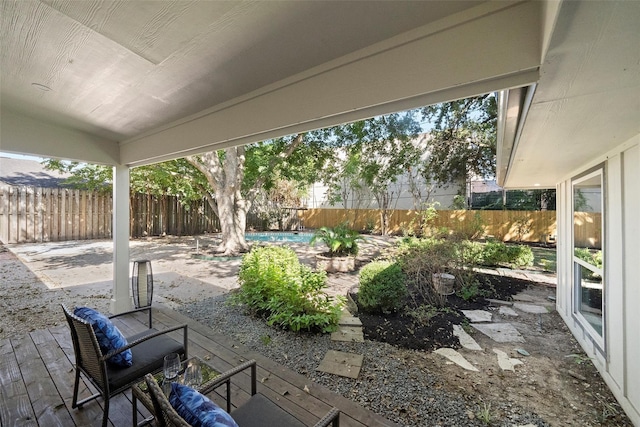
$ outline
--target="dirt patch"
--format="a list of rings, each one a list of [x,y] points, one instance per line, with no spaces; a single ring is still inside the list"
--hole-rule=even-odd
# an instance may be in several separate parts
[[[512,405],[517,405],[537,414],[553,426],[632,426],[594,366],[585,355],[554,308],[549,296],[555,295],[555,289],[525,280],[495,275],[480,275],[480,289],[487,295],[468,302],[456,295],[447,296],[447,306],[439,311],[412,309],[407,312],[386,315],[358,314],[362,322],[365,338],[385,342],[407,350],[407,363],[423,366],[431,372],[438,372],[447,388],[478,404],[495,423],[504,423]],[[491,311],[494,322],[509,322],[525,337],[525,343],[498,343],[469,326],[469,321],[460,310],[479,310]],[[552,310],[547,314],[532,314],[517,310],[517,317],[500,314],[499,304],[490,304],[487,298],[512,301],[515,294],[524,295],[537,304],[545,304]],[[455,348],[470,362],[478,368],[479,372],[466,371],[431,351],[443,347]],[[453,325],[462,325],[482,347],[483,351],[462,350],[458,338],[453,335]],[[502,350],[512,358],[518,358],[524,364],[515,366],[515,372],[502,370],[498,365],[495,350]],[[357,301],[357,294],[353,293],[349,295]],[[469,414],[478,417],[484,414]],[[524,350],[525,356],[517,350]]]

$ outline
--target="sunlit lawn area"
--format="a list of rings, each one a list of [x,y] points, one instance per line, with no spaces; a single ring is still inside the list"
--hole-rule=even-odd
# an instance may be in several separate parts
[[[531,247],[532,251],[534,255],[534,263],[533,267],[537,269],[541,269],[545,271],[552,272],[556,273],[556,248]]]

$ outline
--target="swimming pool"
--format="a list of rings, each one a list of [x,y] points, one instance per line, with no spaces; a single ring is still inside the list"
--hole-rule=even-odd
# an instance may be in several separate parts
[[[312,233],[281,232],[280,232],[263,232],[259,233],[246,233],[245,236],[246,240],[251,241],[276,242],[305,243],[309,243],[309,242],[313,235]]]

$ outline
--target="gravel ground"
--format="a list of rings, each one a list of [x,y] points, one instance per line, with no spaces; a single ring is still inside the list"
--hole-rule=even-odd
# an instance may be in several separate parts
[[[178,311],[215,329],[219,332],[239,341],[253,350],[305,376],[311,380],[401,425],[414,426],[487,426],[478,416],[483,408],[479,401],[468,401],[460,394],[446,388],[445,384],[425,366],[423,352],[400,349],[387,344],[367,340],[363,343],[347,343],[331,341],[329,334],[297,334],[269,327],[264,321],[245,315],[241,308],[229,306],[224,295],[185,305]],[[342,351],[364,355],[363,368],[357,380],[327,374],[315,370],[328,350]],[[523,426],[531,423],[540,427],[549,425],[536,415],[506,401],[501,408],[492,407],[491,411],[499,410],[506,415],[500,424],[490,423],[495,426]]]

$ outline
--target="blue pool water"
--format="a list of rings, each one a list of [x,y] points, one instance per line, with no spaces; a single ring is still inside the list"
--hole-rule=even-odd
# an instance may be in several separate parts
[[[246,233],[245,236],[246,240],[251,241],[276,242],[306,243],[310,243],[309,242],[313,235],[312,233],[305,233],[283,232],[263,232],[261,233]]]

